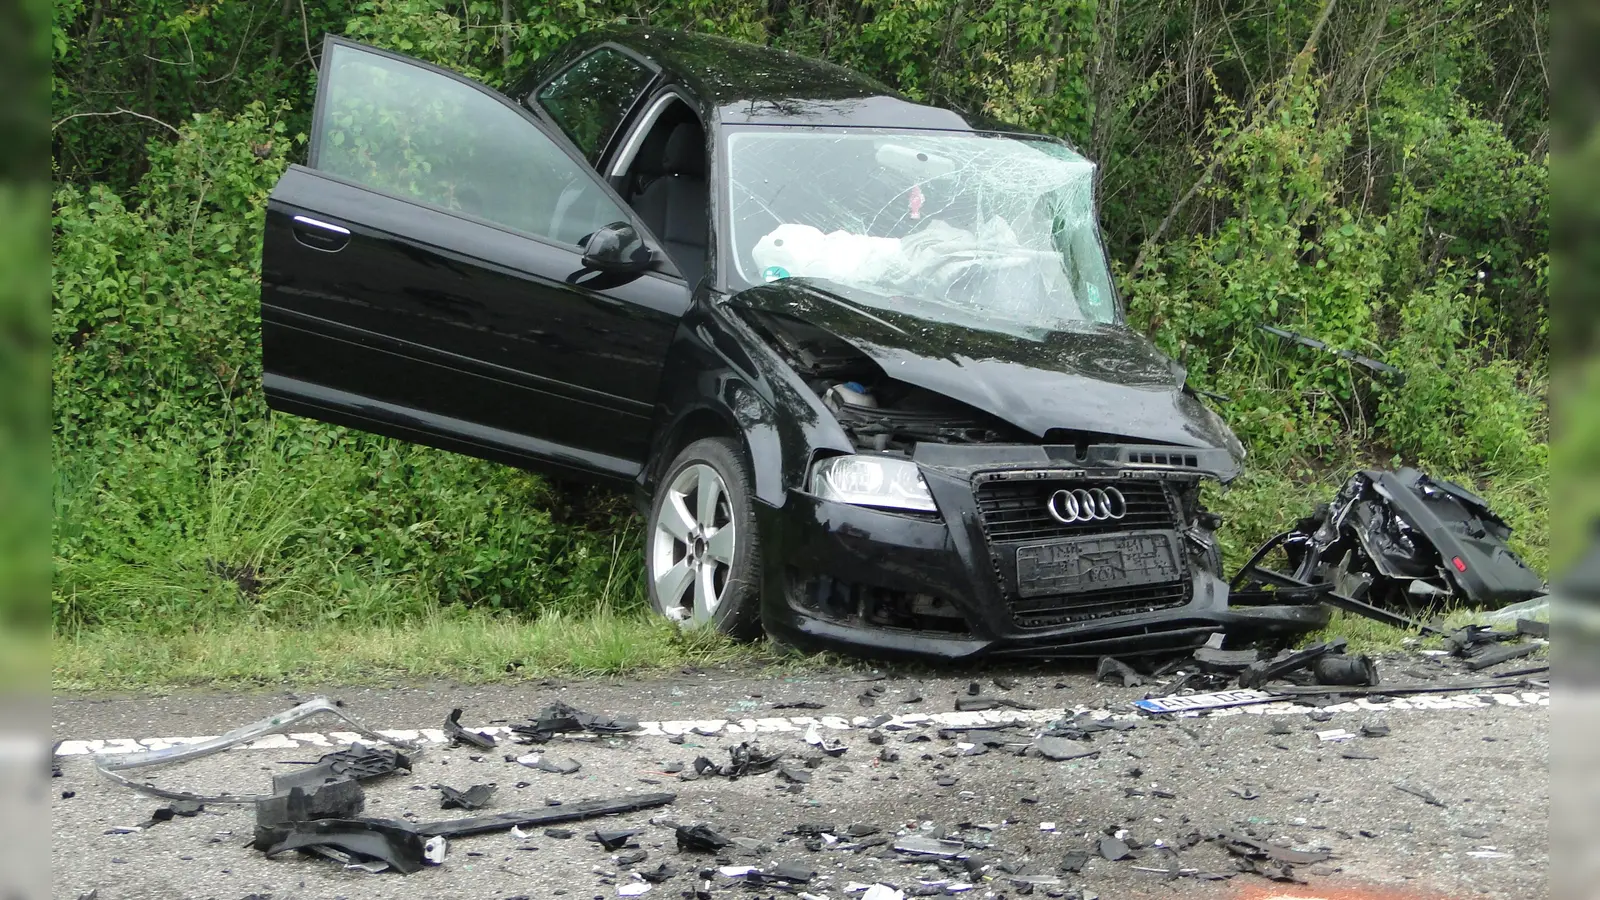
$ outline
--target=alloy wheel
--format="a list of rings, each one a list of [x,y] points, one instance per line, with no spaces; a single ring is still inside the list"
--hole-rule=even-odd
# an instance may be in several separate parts
[[[708,623],[724,599],[735,555],[736,531],[726,484],[714,468],[704,463],[695,463],[683,469],[666,488],[666,495],[658,509],[651,540],[649,573],[664,614],[684,625]]]

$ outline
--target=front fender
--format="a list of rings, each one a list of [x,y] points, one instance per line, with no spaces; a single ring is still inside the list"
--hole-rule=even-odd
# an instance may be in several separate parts
[[[653,458],[641,474],[641,488],[652,494],[662,469],[686,442],[710,432],[738,437],[752,466],[756,499],[772,507],[783,507],[788,491],[803,485],[810,462],[818,451],[854,452],[848,437],[818,397],[758,333],[709,294],[699,295],[678,326],[664,366],[655,433],[651,442]]]

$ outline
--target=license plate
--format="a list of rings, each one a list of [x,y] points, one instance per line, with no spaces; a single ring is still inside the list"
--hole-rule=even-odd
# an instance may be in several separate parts
[[[1159,714],[1250,705],[1282,699],[1282,695],[1273,694],[1265,691],[1248,689],[1241,689],[1211,693],[1143,699],[1134,702],[1134,706],[1151,713]]]
[[[1024,598],[1064,594],[1109,588],[1172,582],[1182,578],[1175,545],[1176,536],[1172,532],[1152,531],[1061,540],[1019,546],[1016,551],[1017,594]]]

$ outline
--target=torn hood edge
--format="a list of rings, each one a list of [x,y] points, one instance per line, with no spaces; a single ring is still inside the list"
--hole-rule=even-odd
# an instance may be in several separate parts
[[[1223,420],[1185,387],[1185,371],[1139,332],[1120,324],[1093,326],[1083,331],[1053,331],[1036,340],[1012,334],[929,320],[851,300],[854,291],[839,285],[788,279],[737,292],[726,300],[731,306],[761,314],[776,328],[788,317],[824,330],[878,365],[888,378],[933,391],[994,416],[1042,440],[1052,430],[1094,433],[1130,442],[1225,450],[1239,463],[1246,453]]]

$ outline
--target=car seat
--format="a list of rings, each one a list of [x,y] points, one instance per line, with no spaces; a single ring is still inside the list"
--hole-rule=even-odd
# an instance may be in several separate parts
[[[633,194],[632,205],[646,225],[662,241],[664,249],[693,288],[703,277],[708,243],[708,196],[704,131],[697,122],[681,122],[671,129],[658,153],[648,145],[633,169],[644,184]]]

